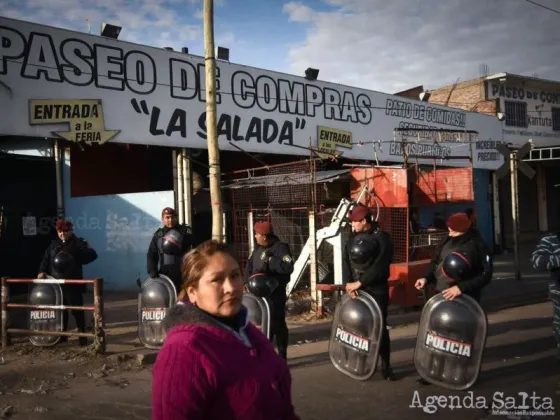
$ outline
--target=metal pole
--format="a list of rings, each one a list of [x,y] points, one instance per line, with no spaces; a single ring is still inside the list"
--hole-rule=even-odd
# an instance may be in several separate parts
[[[192,177],[191,162],[189,158],[189,149],[183,148],[182,153],[183,184],[184,214],[184,221],[187,225],[192,226]]]
[[[254,251],[255,245],[254,240],[255,242],[254,233],[254,224],[253,213],[252,211],[248,211],[247,217],[248,221],[248,234],[249,254],[250,254]]]
[[[97,277],[94,281],[94,324],[95,342],[97,349],[97,353],[104,354],[106,350],[106,344],[104,328],[105,323],[104,318],[104,310],[103,287],[103,279]]]
[[[308,221],[309,219],[309,259],[310,281],[311,306],[313,311],[318,312],[317,303],[317,258],[316,254],[317,248],[317,238],[315,224],[315,214],[314,210],[309,212]]]
[[[6,278],[3,277],[1,280],[1,286],[0,290],[1,298],[1,313],[2,317],[1,324],[1,335],[2,347],[3,349],[7,348],[8,344],[8,337],[7,330],[8,316],[7,305],[9,297],[8,296],[8,288]]]
[[[64,208],[64,201],[63,190],[64,192],[62,169],[62,154],[65,150],[60,148],[58,139],[54,139],[54,154],[55,162],[56,182],[57,204],[57,214],[58,218],[64,218],[65,211]]]
[[[520,281],[521,277],[519,262],[519,248],[518,239],[519,231],[519,217],[518,194],[517,162],[517,156],[515,151],[512,151],[510,158],[510,174],[511,188],[512,210],[512,221],[513,239],[514,261],[514,276],[515,280]]]
[[[177,174],[178,182],[177,186],[178,192],[178,208],[176,209],[178,214],[178,220],[180,224],[184,223],[184,194],[183,163],[182,154],[179,150],[177,153]]]
[[[176,149],[172,149],[172,157],[173,179],[173,185],[174,199],[174,203],[173,207],[174,209],[178,209],[178,183],[177,162],[177,153]]]

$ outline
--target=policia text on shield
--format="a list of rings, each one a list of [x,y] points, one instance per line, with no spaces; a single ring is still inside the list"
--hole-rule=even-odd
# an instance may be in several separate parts
[[[56,223],[57,239],[53,240],[45,252],[39,268],[38,279],[44,279],[48,274],[56,279],[83,279],[83,274],[82,266],[97,260],[97,252],[82,238],[76,237],[73,233],[73,224],[68,220],[58,220]],[[85,285],[77,285],[65,284],[61,286],[64,305],[77,306],[83,306],[83,294],[85,290]],[[85,315],[84,311],[77,310],[72,312],[79,332],[85,332]],[[67,330],[69,318],[68,311],[63,311],[63,330]],[[45,338],[64,342],[68,341],[68,337],[51,337],[45,336]],[[87,337],[79,337],[79,345],[87,345]],[[34,285],[34,289],[42,288],[52,285]],[[33,288],[30,293],[30,297],[34,294]]]
[[[487,319],[484,312],[478,303],[481,297],[481,290],[490,283],[493,273],[489,249],[472,226],[468,214],[458,213],[449,217],[447,224],[449,235],[437,246],[424,278],[418,279],[414,286],[421,291],[432,284],[437,294],[425,304],[420,322],[414,359],[417,370],[421,377],[418,382],[425,385],[431,383],[453,389],[466,389],[474,384],[478,376],[486,338]]]
[[[393,244],[390,236],[379,227],[378,222],[374,221],[368,208],[362,205],[358,205],[351,210],[348,217],[352,224],[354,233],[350,235],[343,254],[343,281],[346,285],[346,290],[351,298],[356,298],[358,290],[369,296],[359,299],[354,303],[348,302],[345,306],[341,301],[340,316],[344,318],[346,309],[354,314],[353,318],[363,316],[365,320],[371,318],[371,322],[376,323],[375,330],[379,329],[381,333],[380,341],[377,342],[378,350],[382,365],[382,375],[384,379],[393,381],[395,378],[390,365],[390,339],[387,327],[387,312],[389,301],[388,281],[390,274],[390,267],[393,257]],[[358,324],[363,323],[355,319],[355,326],[350,328],[358,328]],[[374,370],[378,360],[374,360]],[[357,302],[363,302],[363,307]]]

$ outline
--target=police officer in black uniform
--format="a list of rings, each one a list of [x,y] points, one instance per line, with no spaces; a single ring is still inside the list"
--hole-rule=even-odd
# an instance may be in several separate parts
[[[162,209],[162,221],[164,225],[155,232],[150,243],[147,255],[147,270],[150,277],[155,279],[160,273],[170,278],[175,286],[178,294],[182,288],[181,273],[181,265],[183,256],[192,248],[194,242],[191,229],[187,224],[178,224],[178,216],[175,210],[169,207]]]
[[[271,326],[271,332],[270,337],[273,342],[275,337],[279,355],[285,360],[287,360],[288,336],[288,328],[286,322],[286,316],[285,307],[287,299],[286,292],[286,288],[290,280],[290,276],[294,269],[294,262],[289,245],[283,242],[274,234],[272,224],[268,222],[257,222],[254,227],[255,237],[257,245],[248,260],[245,272],[245,283],[247,283],[252,275],[258,273],[263,273],[268,277],[277,281],[278,285],[268,297],[272,303]]]
[[[378,222],[374,221],[368,208],[362,205],[358,205],[350,211],[348,217],[352,224],[353,232],[348,239],[343,256],[343,281],[350,296],[355,297],[357,290],[361,289],[372,296],[376,301],[382,312],[382,336],[380,344],[379,353],[382,364],[381,374],[384,379],[391,381],[396,380],[390,365],[390,339],[387,327],[387,315],[389,300],[388,280],[390,275],[390,266],[393,256],[393,244],[389,235],[379,228]],[[353,251],[360,252],[360,249],[353,250],[358,234],[360,238],[364,238],[372,242],[366,245],[365,249],[373,250],[371,259],[366,268],[362,267],[357,271],[351,255]]]
[[[426,272],[425,277],[417,280],[414,285],[419,291],[428,286],[432,286],[448,300],[452,300],[463,294],[472,297],[475,301],[480,302],[482,289],[490,283],[493,273],[493,268],[491,262],[491,251],[482,239],[477,231],[472,225],[472,220],[467,213],[457,213],[450,216],[447,221],[449,234],[436,248]],[[446,258],[456,259],[453,263],[453,270],[458,272],[468,270],[466,274],[466,280],[459,280],[456,275],[454,281],[442,271]],[[430,384],[420,377],[416,382],[426,385]]]
[[[474,228],[468,215],[464,213],[455,213],[448,218],[447,223],[449,234],[436,248],[427,270],[425,277],[417,280],[415,286],[419,291],[427,285],[434,285],[437,291],[442,293],[445,298],[451,300],[464,293],[480,303],[481,290],[490,283],[493,272],[490,255],[491,251]],[[451,285],[441,276],[437,275],[442,263],[448,255],[455,251],[462,251],[466,256],[472,271],[467,280]]]
[[[82,238],[76,237],[73,232],[73,225],[71,221],[67,220],[57,220],[56,224],[56,228],[58,239],[52,241],[46,250],[40,265],[38,279],[45,279],[47,274],[58,279],[83,279],[83,271],[82,266],[90,263],[96,260],[98,256],[95,250]],[[61,286],[63,293],[63,304],[71,306],[83,306],[83,293],[85,293],[85,285],[79,285],[65,284]],[[85,332],[85,312],[80,310],[74,311],[73,309],[72,314],[75,320],[79,332]],[[63,328],[66,332],[69,319],[69,311],[63,311]],[[88,342],[86,337],[79,337],[79,344],[85,346]],[[63,336],[59,342],[67,342],[69,337]]]

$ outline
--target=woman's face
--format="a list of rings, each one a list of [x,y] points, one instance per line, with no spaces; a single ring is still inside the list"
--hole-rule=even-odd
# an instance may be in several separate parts
[[[235,259],[225,253],[218,253],[209,258],[208,263],[199,281],[198,288],[190,287],[187,291],[191,303],[195,303],[200,309],[216,316],[226,317],[235,316],[241,308],[243,291],[243,281],[240,268]]]

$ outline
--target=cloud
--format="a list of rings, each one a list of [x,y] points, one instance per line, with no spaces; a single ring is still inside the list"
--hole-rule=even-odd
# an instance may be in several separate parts
[[[198,39],[202,44],[202,26],[200,21],[184,16],[192,16],[196,7],[201,5],[203,1],[165,0],[57,0],[4,0],[0,6],[0,14],[4,16],[62,28],[86,32],[91,28],[91,33],[98,34],[103,22],[115,24],[124,27],[118,39],[158,47],[169,46],[178,49]],[[189,8],[193,8],[189,13],[185,13]]]
[[[430,88],[452,83],[458,78],[462,80],[478,77],[480,63],[488,64],[491,73],[504,71],[529,75],[536,73],[539,77],[557,79],[560,66],[560,16],[524,1],[482,0],[326,0],[326,8],[315,10],[301,2],[287,2],[283,9],[289,21],[307,28],[307,36],[303,43],[290,46],[288,57],[292,73],[301,74],[309,66],[320,69],[320,79],[393,93],[420,84]],[[554,0],[538,0],[541,4],[560,9]]]
[[[295,2],[291,2],[284,5],[283,11],[289,15],[290,21],[295,22],[306,22],[311,20],[313,16],[313,11],[311,8],[304,5],[300,3]]]

